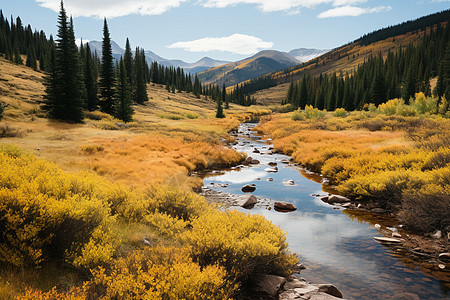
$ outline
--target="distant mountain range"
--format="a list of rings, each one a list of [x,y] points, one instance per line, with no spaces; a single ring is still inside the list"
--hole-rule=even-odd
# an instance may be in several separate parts
[[[145,53],[146,59],[148,63],[155,61],[162,65],[169,67],[179,67],[192,74],[195,74],[217,66],[229,63],[229,61],[214,60],[213,58],[205,57],[196,62],[192,63],[188,63],[181,60],[172,60],[161,57],[150,50],[146,50]],[[124,54],[125,50],[119,46],[115,41],[111,41],[112,51],[114,59],[118,59]],[[101,55],[102,49],[102,42],[98,41],[90,41],[89,46],[91,47],[91,51],[97,51],[98,54]]]
[[[188,63],[181,60],[172,59],[167,59],[160,56],[149,50],[145,51],[146,58],[148,63],[155,61],[167,67],[179,67],[192,74],[202,73],[199,76],[203,83],[221,84],[225,82],[227,86],[251,79],[264,74],[279,71],[309,60],[328,52],[330,50],[324,50],[300,48],[292,50],[288,53],[272,50],[264,50],[248,58],[235,62],[223,61],[205,57],[194,63]],[[119,59],[126,51],[115,42],[111,41],[112,50],[114,59]],[[100,56],[102,49],[102,42],[98,41],[90,41],[89,44],[92,51],[96,51]]]

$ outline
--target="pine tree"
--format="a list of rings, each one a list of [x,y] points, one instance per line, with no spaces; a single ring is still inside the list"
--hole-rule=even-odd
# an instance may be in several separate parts
[[[115,112],[114,116],[119,119],[125,122],[129,122],[132,121],[133,109],[131,106],[132,102],[131,93],[131,89],[128,83],[124,62],[121,57],[118,68],[118,75],[116,87],[115,92]]]
[[[221,96],[222,102],[225,102],[225,109],[229,109],[229,102],[227,96],[225,84],[223,84],[222,89]]]
[[[303,76],[303,77],[300,88],[299,99],[299,107],[302,109],[304,109],[308,101],[308,96],[306,80],[306,76]]]
[[[222,101],[220,98],[217,102],[217,105],[216,118],[225,118],[225,114],[224,114],[222,105]]]
[[[134,99],[138,104],[142,104],[148,100],[146,83],[145,72],[145,67],[146,69],[145,60],[145,53],[144,49],[135,48],[136,50],[134,62],[135,78],[134,77],[135,87]]]
[[[85,62],[84,69],[84,79],[86,91],[86,108],[90,111],[95,111],[98,107],[98,96],[97,79],[95,75],[93,62],[92,60],[92,56],[89,44],[88,42],[86,45],[86,56],[84,62]]]
[[[106,18],[104,20],[103,36],[102,45],[102,55],[100,73],[100,79],[99,83],[100,95],[99,101],[101,109],[104,112],[112,115],[115,112],[114,107],[114,95],[115,75],[113,61],[112,50],[110,36]]]
[[[13,51],[14,59],[14,63],[18,65],[22,65],[23,63],[22,57],[21,57],[18,44],[17,41],[15,41]]]
[[[78,56],[78,49],[75,43],[75,38],[72,19],[68,23],[66,12],[61,1],[61,8],[58,17],[58,29],[56,49],[51,48],[49,63],[49,72],[45,79],[46,92],[44,108],[48,110],[50,117],[62,120],[74,122],[82,122],[84,116],[83,109],[83,102],[81,98],[81,92],[83,83]]]
[[[123,61],[124,59],[124,63],[126,74],[130,87],[133,91],[134,87],[133,76],[133,56],[131,50],[129,39],[127,37],[126,42],[125,51]]]

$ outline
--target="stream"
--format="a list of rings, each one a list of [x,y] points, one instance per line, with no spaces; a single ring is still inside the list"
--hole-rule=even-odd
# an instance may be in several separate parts
[[[301,276],[313,283],[333,283],[343,294],[345,299],[419,299],[450,299],[450,265],[441,271],[431,259],[421,259],[398,247],[386,246],[375,241],[373,237],[389,236],[386,227],[398,225],[395,220],[389,217],[327,204],[314,195],[325,195],[333,190],[321,182],[325,180],[319,175],[311,173],[290,162],[290,157],[282,154],[271,153],[270,139],[264,140],[252,130],[257,124],[246,123],[240,125],[234,148],[239,151],[245,152],[254,159],[260,160],[259,164],[237,167],[227,170],[210,172],[202,175],[204,180],[203,193],[208,200],[208,193],[223,195],[222,199],[227,199],[228,194],[242,195],[241,186],[248,184],[256,184],[256,189],[252,194],[263,199],[251,209],[234,207],[241,212],[263,215],[286,232],[290,251],[298,253],[301,263],[307,268],[301,271]],[[297,207],[296,211],[284,213],[273,210],[273,201],[285,201],[293,203]],[[278,171],[269,173],[269,162],[277,163]],[[376,229],[374,224],[381,224],[381,228]]]

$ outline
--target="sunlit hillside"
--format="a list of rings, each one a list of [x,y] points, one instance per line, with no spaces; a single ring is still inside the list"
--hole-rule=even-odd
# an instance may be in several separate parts
[[[0,123],[2,136],[9,136],[0,140],[1,144],[14,144],[37,156],[56,163],[66,171],[91,170],[110,179],[134,185],[143,185],[159,182],[185,185],[188,180],[186,175],[193,170],[237,162],[243,158],[231,150],[224,148],[224,140],[229,139],[227,132],[238,126],[239,120],[258,108],[248,109],[231,103],[230,110],[226,110],[227,119],[214,119],[216,103],[204,97],[197,99],[194,95],[186,93],[169,93],[163,86],[148,84],[149,101],[144,105],[134,105],[135,114],[133,122],[126,124],[100,112],[87,113],[84,124],[69,124],[47,119],[39,104],[44,94],[43,74],[23,66],[18,66],[0,58],[0,88],[2,92],[0,100],[6,106],[3,119]]]

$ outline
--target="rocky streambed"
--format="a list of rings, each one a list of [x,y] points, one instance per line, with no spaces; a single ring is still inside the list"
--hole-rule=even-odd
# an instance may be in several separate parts
[[[237,135],[237,142],[233,147],[239,151],[246,152],[250,157],[245,165],[238,166],[231,169],[215,171],[200,175],[204,178],[204,185],[201,193],[210,201],[220,204],[223,209],[235,208],[241,211],[260,214],[280,226],[286,232],[290,250],[299,253],[300,261],[306,268],[301,273],[308,281],[302,279],[299,275],[280,285],[278,293],[282,299],[327,299],[319,297],[337,297],[323,287],[319,288],[319,284],[330,283],[347,299],[448,299],[450,292],[450,264],[449,257],[445,255],[448,246],[445,239],[441,238],[441,243],[432,240],[427,248],[426,241],[404,230],[396,220],[375,207],[365,207],[334,194],[333,189],[328,186],[326,179],[301,168],[292,162],[288,156],[273,152],[269,139],[263,139],[252,130],[255,124],[242,124]],[[296,209],[279,209],[279,203],[292,205]],[[292,288],[292,282],[301,287]]]

